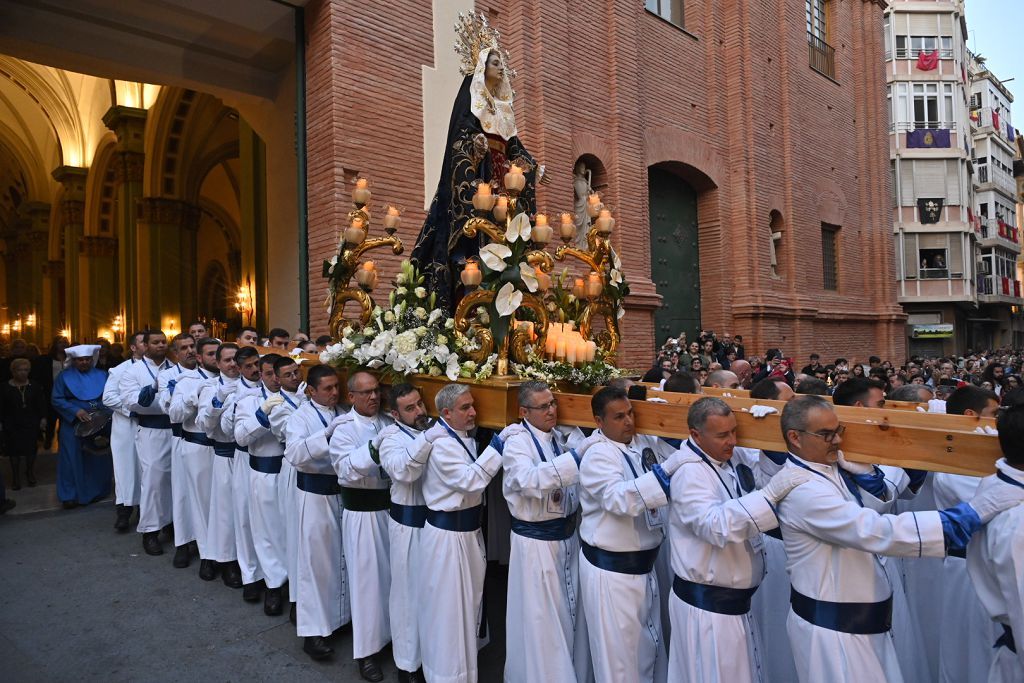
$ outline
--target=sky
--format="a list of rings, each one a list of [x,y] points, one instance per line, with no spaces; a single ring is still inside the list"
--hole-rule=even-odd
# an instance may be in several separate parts
[[[968,47],[973,53],[984,55],[988,68],[1002,81],[1012,78],[1016,79],[1004,84],[1016,98],[1012,108],[1015,114],[1024,107],[1024,49],[1020,44],[1021,33],[1024,28],[1024,0],[966,0],[966,15],[968,31]],[[1013,120],[1021,120],[1018,114]]]

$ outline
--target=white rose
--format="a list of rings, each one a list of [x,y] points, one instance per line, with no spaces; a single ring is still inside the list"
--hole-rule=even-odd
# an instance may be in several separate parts
[[[445,328],[450,330],[455,328],[454,327],[454,319],[450,318],[448,318],[445,323]]]
[[[407,280],[405,275],[401,273],[400,273],[396,275],[396,279],[395,280],[396,284],[401,285],[405,284]]]
[[[389,311],[384,314],[384,321],[390,324],[395,322],[395,314],[391,311]]]
[[[437,366],[431,366],[429,371],[428,374],[432,376],[440,376],[441,374],[441,369]]]
[[[396,288],[395,292],[396,296],[403,296],[407,294],[407,290],[405,287],[399,286],[401,287]]]
[[[426,335],[428,329],[424,326],[421,326],[415,329],[415,336],[421,338]]]
[[[342,331],[342,333],[343,337],[347,337],[351,336],[354,330],[351,326],[345,326]]]
[[[427,293],[424,287],[416,287],[414,291],[416,297],[422,299],[427,297]]]
[[[437,338],[437,342],[439,345],[446,346],[448,343],[448,338],[444,335],[438,335]]]
[[[414,311],[414,315],[421,320],[425,320],[427,316],[426,310],[422,307],[417,307]]]

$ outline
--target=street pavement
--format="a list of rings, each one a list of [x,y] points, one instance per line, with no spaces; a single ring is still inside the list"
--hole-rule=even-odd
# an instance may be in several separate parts
[[[54,491],[55,455],[41,453],[38,471],[41,485],[7,493],[19,506],[0,518],[0,681],[11,683],[42,681],[166,681],[197,680],[226,681],[361,681],[351,654],[351,632],[348,626],[332,636],[333,660],[315,663],[304,654],[287,615],[270,618],[263,614],[262,603],[244,603],[240,590],[227,589],[220,580],[205,582],[198,578],[198,560],[184,571],[172,568],[173,544],[165,541],[165,555],[153,557],[144,554],[138,533],[117,534],[113,529],[114,512],[112,499],[69,511],[61,510]],[[489,610],[492,627],[491,644],[480,651],[481,682],[500,681],[504,658],[504,573],[492,563],[489,572]],[[386,682],[397,680],[389,648],[381,657]],[[6,480],[10,482],[7,458],[0,458]]]

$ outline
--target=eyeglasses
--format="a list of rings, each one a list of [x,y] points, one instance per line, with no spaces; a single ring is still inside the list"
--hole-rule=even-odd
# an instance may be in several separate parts
[[[812,432],[804,430],[796,430],[796,431],[821,438],[826,442],[829,443],[833,442],[837,437],[842,437],[846,430],[845,426],[841,425],[835,430],[823,432]]]
[[[529,410],[535,410],[543,412],[547,412],[549,410],[557,408],[558,403],[557,398],[547,403],[542,404],[538,406],[523,406]]]
[[[353,390],[349,393],[360,395],[376,395],[381,393],[381,389],[378,387],[370,389],[364,390]]]

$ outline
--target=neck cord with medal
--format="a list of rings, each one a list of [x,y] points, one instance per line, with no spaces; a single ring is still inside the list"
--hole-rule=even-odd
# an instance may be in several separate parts
[[[741,497],[739,482],[734,471],[734,476],[737,481],[736,497],[728,486],[719,472],[719,468],[710,462],[707,456],[688,439],[686,443],[691,450],[700,457],[703,462],[711,468],[727,493],[730,499]]]
[[[524,419],[523,424],[527,431],[530,435],[542,462],[547,462],[543,449],[539,441],[528,422]],[[552,433],[551,437],[553,450],[556,457],[562,455],[556,439]]]
[[[471,461],[475,462],[476,458],[463,440],[447,423],[442,417],[439,421],[452,438],[456,440],[463,448],[470,457]]]

